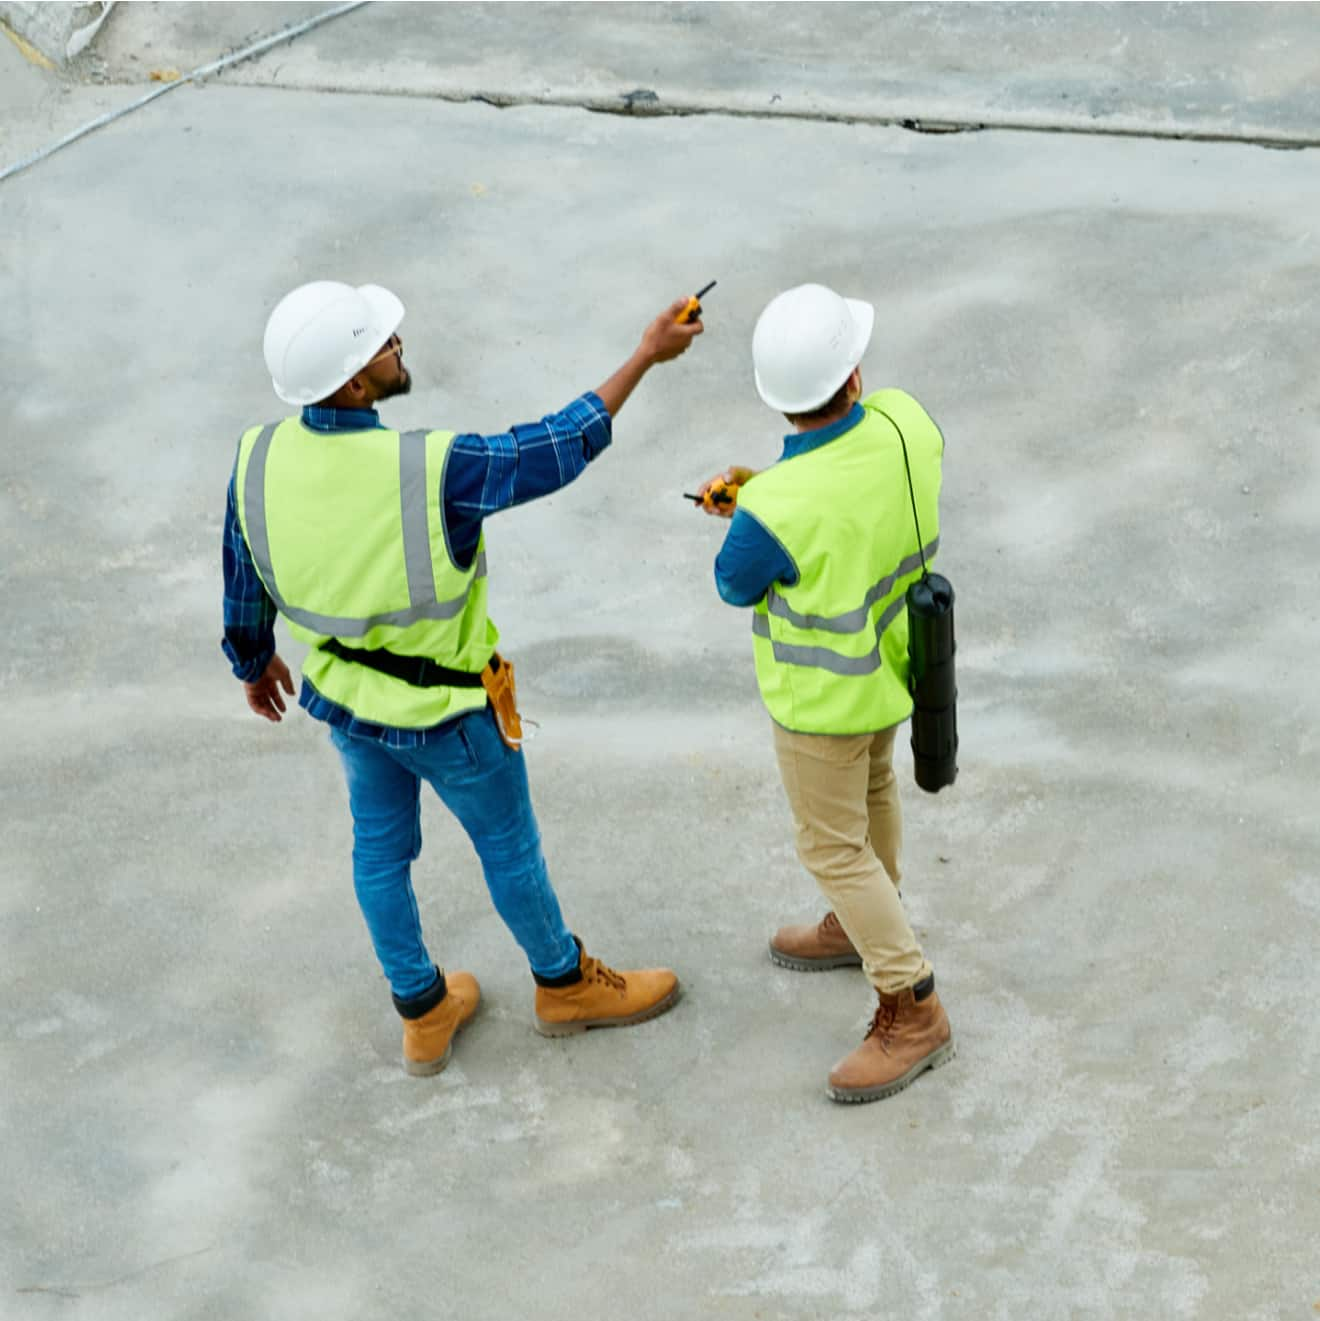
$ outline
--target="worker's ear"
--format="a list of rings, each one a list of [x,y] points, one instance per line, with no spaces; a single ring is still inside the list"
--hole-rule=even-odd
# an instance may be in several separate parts
[[[860,366],[854,368],[848,382],[848,398],[851,403],[855,402],[860,399],[862,392],[862,380]]]

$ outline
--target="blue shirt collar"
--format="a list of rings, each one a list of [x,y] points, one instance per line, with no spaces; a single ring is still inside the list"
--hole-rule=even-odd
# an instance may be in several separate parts
[[[808,452],[842,435],[860,423],[864,417],[864,409],[860,403],[854,403],[848,414],[834,422],[822,427],[802,432],[796,432],[785,436],[781,460],[786,460]]]
[[[320,432],[347,432],[380,429],[378,413],[374,408],[341,408],[328,406],[308,405],[303,408],[301,418],[302,424],[309,429]]]

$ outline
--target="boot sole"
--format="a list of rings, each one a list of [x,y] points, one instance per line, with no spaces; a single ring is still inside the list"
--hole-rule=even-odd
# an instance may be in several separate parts
[[[789,955],[777,950],[771,943],[769,950],[771,961],[778,966],[795,971],[810,972],[820,972],[845,967],[861,967],[863,962],[859,954],[843,954],[812,959]]]
[[[925,1071],[937,1069],[950,1062],[956,1057],[956,1045],[952,1039],[914,1065],[908,1072],[892,1082],[872,1088],[842,1089],[831,1086],[827,1088],[828,1095],[834,1101],[845,1104],[859,1104],[885,1099],[903,1090],[914,1082]]]
[[[534,1016],[534,1027],[538,1034],[548,1038],[556,1038],[578,1035],[594,1028],[626,1027],[642,1023],[659,1016],[671,1009],[681,997],[681,985],[676,985],[668,995],[643,1011],[627,1017],[563,1022],[549,1022]]]
[[[445,1069],[451,1060],[454,1042],[475,1015],[479,1006],[479,1002],[472,1014],[457,1025],[454,1034],[443,1055],[437,1059],[417,1061],[403,1057],[405,1072],[411,1077],[429,1077],[437,1075]]]
[[[427,1077],[437,1075],[445,1069],[451,1060],[453,1049],[452,1039],[444,1054],[438,1059],[426,1061],[411,1060],[405,1057],[404,1062],[405,1071],[410,1077]]]

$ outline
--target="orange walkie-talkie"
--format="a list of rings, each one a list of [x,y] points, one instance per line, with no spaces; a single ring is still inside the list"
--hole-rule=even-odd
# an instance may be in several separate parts
[[[736,504],[739,484],[730,483],[721,478],[715,480],[704,495],[683,493],[683,498],[693,501],[695,504],[709,509],[713,506],[724,506]]]
[[[702,297],[715,287],[717,281],[713,280],[694,295],[690,296],[685,306],[676,319],[677,323],[682,324],[688,323],[698,318],[702,311],[700,301]]]

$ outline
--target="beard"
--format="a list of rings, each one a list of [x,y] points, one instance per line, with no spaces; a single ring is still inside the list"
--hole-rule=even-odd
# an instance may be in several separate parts
[[[399,379],[391,383],[382,390],[378,397],[383,400],[393,397],[406,395],[410,393],[412,386],[412,378],[410,373],[404,368]]]

